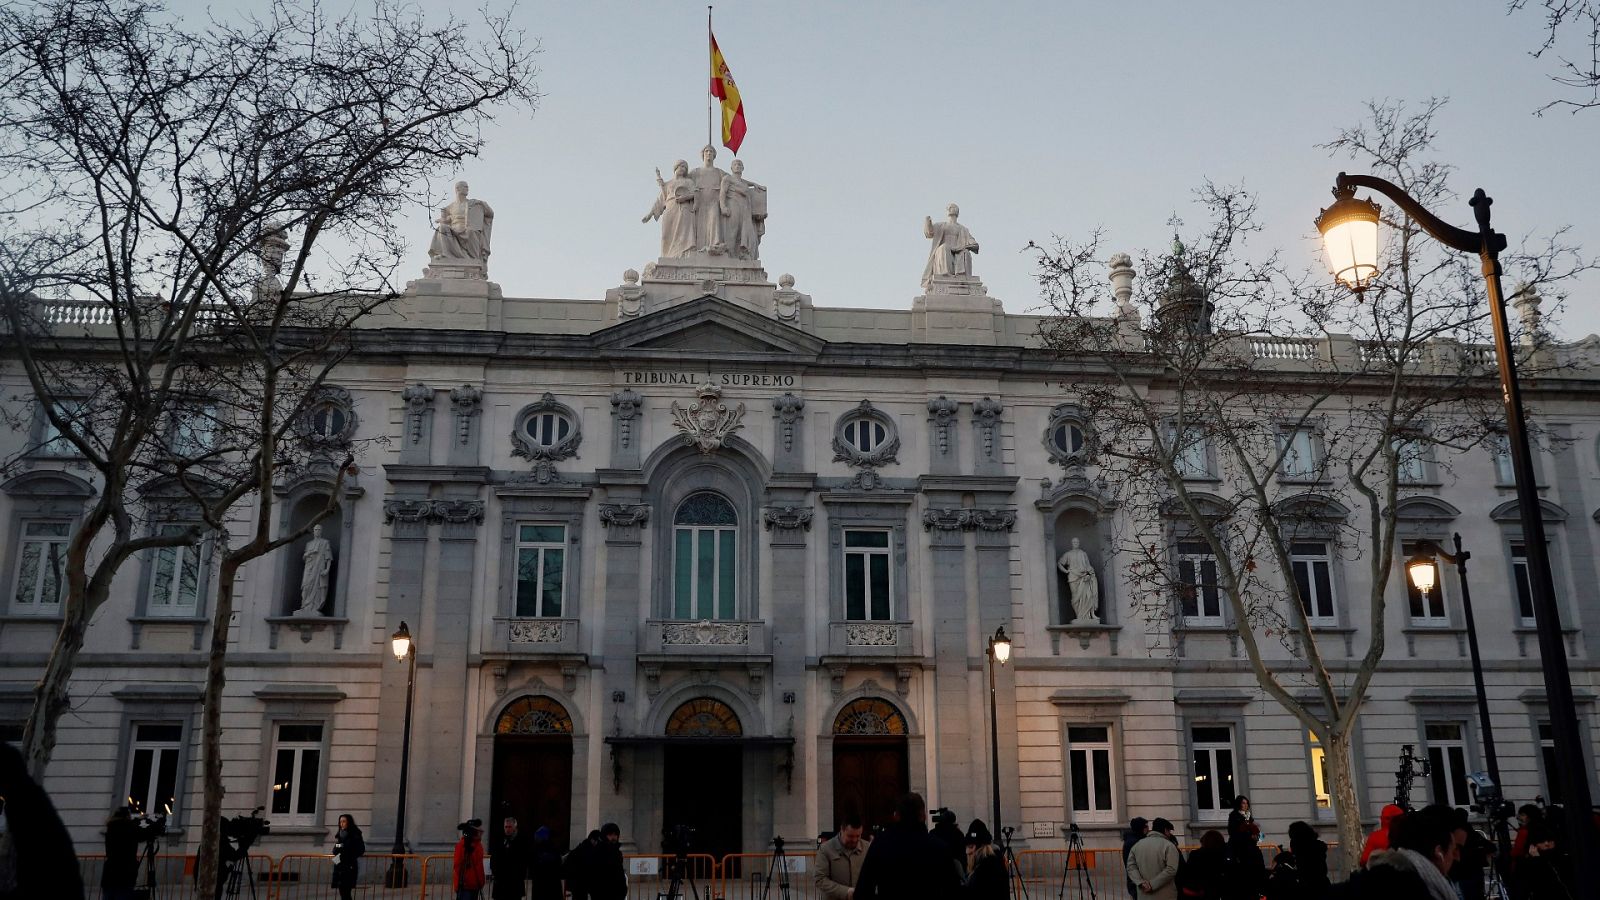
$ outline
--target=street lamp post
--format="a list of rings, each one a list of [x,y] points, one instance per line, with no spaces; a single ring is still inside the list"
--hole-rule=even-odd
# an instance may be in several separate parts
[[[1455,552],[1450,554],[1434,541],[1418,541],[1416,553],[1406,563],[1407,574],[1413,586],[1426,598],[1436,587],[1435,557],[1456,565],[1463,617],[1473,673],[1480,726],[1488,775],[1503,797],[1503,791],[1489,710],[1467,574],[1467,563],[1472,555],[1463,549],[1459,532],[1452,535]],[[1508,871],[1510,842],[1505,818],[1499,814],[1499,810],[1489,809],[1498,847],[1494,865],[1503,873]]]
[[[405,830],[410,744],[412,725],[417,650],[406,623],[402,621],[391,637],[392,650],[396,659],[408,664],[406,696],[396,814],[395,837],[392,849],[393,858],[386,879],[387,887],[404,887],[407,882],[407,874],[403,857],[406,852]]]
[[[1316,223],[1324,238],[1330,268],[1338,280],[1359,293],[1377,273],[1379,209],[1375,202],[1355,199],[1356,188],[1371,188],[1392,200],[1427,233],[1453,250],[1479,255],[1486,288],[1506,418],[1506,430],[1526,551],[1529,582],[1558,767],[1563,780],[1566,829],[1578,884],[1600,884],[1600,856],[1594,849],[1589,773],[1585,763],[1545,535],[1501,282],[1500,252],[1507,247],[1506,237],[1491,228],[1491,199],[1479,188],[1470,201],[1478,231],[1459,229],[1440,220],[1395,184],[1373,176],[1339,174],[1334,189],[1335,203],[1320,213]]]
[[[996,841],[1000,841],[1002,833],[1001,810],[1001,784],[1000,780],[996,676],[996,665],[1003,665],[1010,659],[1011,643],[1002,625],[988,641],[986,653],[989,659],[989,703],[990,707],[993,808],[993,833]]]

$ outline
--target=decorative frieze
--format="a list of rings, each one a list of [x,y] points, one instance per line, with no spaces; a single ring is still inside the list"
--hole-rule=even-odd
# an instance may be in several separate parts
[[[923,511],[922,520],[925,530],[956,531],[965,530],[966,510],[955,508],[929,508]]]
[[[512,619],[508,624],[509,642],[513,644],[559,644],[564,640],[566,623],[562,620],[528,619]]]
[[[791,505],[783,505],[763,508],[763,520],[767,531],[778,530],[809,530],[814,517],[813,508]]]
[[[455,499],[443,499],[433,501],[433,519],[444,524],[460,525],[467,524],[479,525],[483,524],[485,512],[485,502],[481,500]]]
[[[649,517],[650,507],[645,504],[635,504],[619,503],[617,504],[600,504],[599,509],[599,518],[602,523],[613,528],[641,528]]]
[[[899,641],[899,626],[893,623],[848,623],[845,627],[845,642],[847,647],[895,647]]]
[[[928,508],[923,513],[922,519],[925,530],[1007,532],[1013,530],[1017,516],[1016,511],[1008,508]]]
[[[383,501],[384,518],[385,524],[393,524],[397,522],[405,524],[425,523],[431,515],[433,501],[426,499],[400,498],[388,498]]]
[[[695,623],[664,623],[661,627],[661,642],[663,646],[747,646],[750,642],[750,626],[746,623],[702,621]]]
[[[437,500],[405,498],[387,498],[383,505],[385,524],[421,524],[482,525],[485,514],[485,501],[466,499],[443,499]]]

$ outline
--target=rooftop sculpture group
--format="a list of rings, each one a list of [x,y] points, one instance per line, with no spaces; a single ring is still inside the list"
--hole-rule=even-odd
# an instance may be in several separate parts
[[[767,213],[766,187],[743,178],[743,161],[734,160],[731,174],[715,167],[716,150],[708,145],[702,151],[703,166],[691,171],[683,159],[674,163],[672,180],[665,180],[658,168],[655,173],[659,192],[652,207],[641,221],[661,220],[661,259],[673,259],[697,252],[748,260],[758,260],[760,240],[764,234]]]

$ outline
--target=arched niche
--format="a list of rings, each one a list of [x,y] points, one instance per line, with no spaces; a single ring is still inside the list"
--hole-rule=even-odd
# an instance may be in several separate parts
[[[333,626],[335,650],[342,646],[343,626],[349,622],[348,598],[351,567],[351,552],[356,545],[353,539],[355,502],[363,493],[351,474],[345,478],[334,512],[320,521],[322,537],[329,542],[333,560],[330,568],[328,594],[321,607],[322,615],[302,617],[292,615],[301,606],[300,583],[304,568],[303,555],[311,534],[278,551],[277,578],[272,592],[269,620],[274,626],[270,634],[270,646],[276,650],[279,625],[291,625],[300,629],[303,640],[310,641],[311,630],[325,626]],[[323,509],[336,489],[336,481],[330,475],[320,473],[274,489],[278,506],[277,534],[282,535],[298,530]]]
[[[1075,617],[1066,578],[1059,568],[1060,558],[1071,548],[1072,540],[1076,537],[1096,572],[1099,594],[1096,613],[1100,621],[1098,627],[1108,627],[1117,625],[1115,549],[1112,530],[1115,505],[1106,502],[1091,485],[1075,489],[1061,490],[1038,503],[1045,520],[1044,537],[1049,554],[1047,584],[1051,585],[1049,619],[1052,626],[1072,625]]]
[[[343,529],[344,509],[336,506],[332,512],[317,523],[322,528],[322,536],[331,545],[332,561],[325,595],[320,599],[319,608],[324,615],[330,615],[337,585],[344,579],[348,566],[346,553],[349,543]],[[304,553],[313,536],[308,534],[287,550],[285,577],[280,585],[277,607],[281,615],[291,615],[302,605],[301,580],[305,570]],[[296,531],[313,521],[328,503],[327,495],[309,491],[288,506],[288,531]]]

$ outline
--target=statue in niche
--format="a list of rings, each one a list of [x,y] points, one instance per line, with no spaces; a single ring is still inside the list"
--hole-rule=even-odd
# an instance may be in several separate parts
[[[436,264],[477,264],[485,267],[489,256],[494,213],[485,201],[468,198],[468,182],[458,181],[455,185],[455,199],[441,208],[429,251],[430,261]]]
[[[694,184],[696,219],[695,239],[697,248],[704,252],[719,254],[726,252],[728,248],[723,236],[721,204],[719,200],[727,173],[715,167],[716,149],[708,144],[701,152],[703,166],[690,172],[688,176]]]
[[[759,259],[759,242],[764,234],[764,223],[766,216],[765,187],[743,178],[744,164],[736,159],[731,166],[731,173],[722,179],[719,197],[724,242],[730,255],[740,259]]]
[[[685,255],[696,249],[695,183],[689,177],[687,161],[677,160],[673,165],[674,177],[671,181],[663,180],[660,170],[656,168],[656,177],[659,189],[658,196],[650,211],[641,221],[646,223],[659,218],[662,224],[661,258],[670,259]]]
[[[1098,624],[1102,623],[1097,613],[1099,602],[1099,580],[1087,554],[1080,546],[1080,540],[1074,537],[1068,550],[1059,557],[1058,568],[1066,577],[1070,602],[1074,612],[1073,623]]]
[[[301,605],[292,614],[297,617],[316,617],[322,615],[322,607],[326,599],[333,555],[330,542],[322,536],[322,525],[315,525],[303,552],[303,572],[301,582]]]
[[[926,288],[934,276],[972,276],[972,255],[979,251],[979,245],[969,230],[958,222],[959,207],[953,203],[947,207],[947,221],[935,224],[930,217],[925,217],[924,236],[933,241],[921,284]]]

